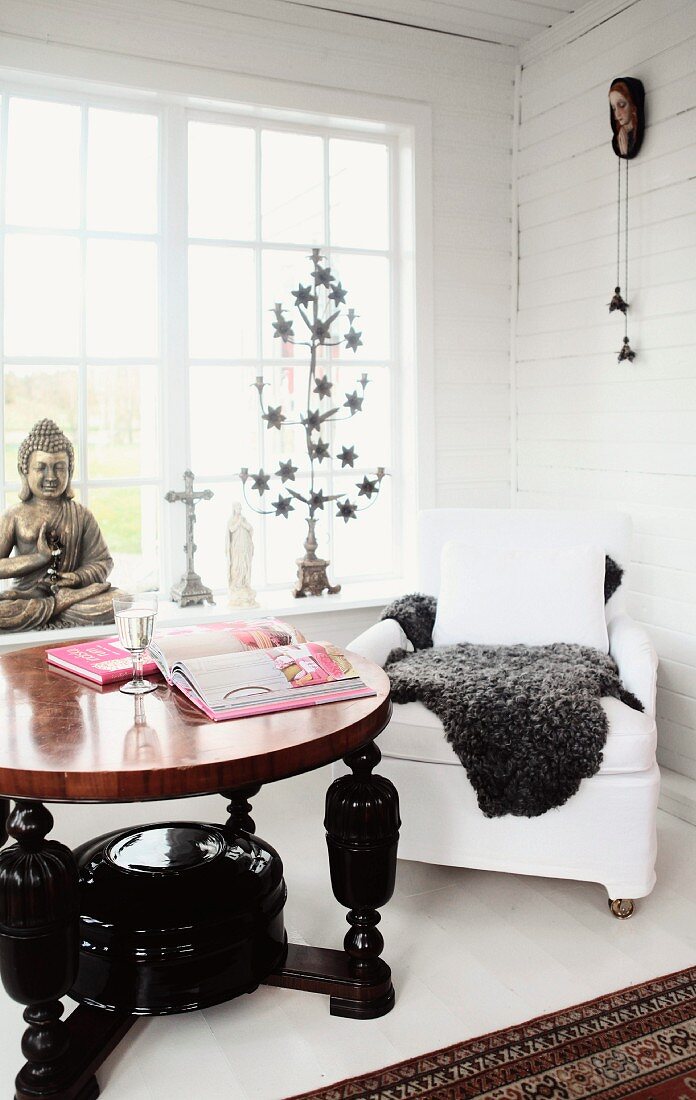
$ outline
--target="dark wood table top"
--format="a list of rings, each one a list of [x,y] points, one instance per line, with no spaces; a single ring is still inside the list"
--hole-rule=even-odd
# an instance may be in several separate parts
[[[252,784],[270,782],[332,762],[378,735],[390,718],[389,681],[382,668],[356,655],[351,655],[357,671],[378,694],[372,697],[316,706],[276,714],[215,723],[210,721],[179,692],[164,685],[138,700],[119,691],[117,684],[102,688],[47,665],[44,645],[0,656],[0,796],[62,802],[134,802],[214,792]]]

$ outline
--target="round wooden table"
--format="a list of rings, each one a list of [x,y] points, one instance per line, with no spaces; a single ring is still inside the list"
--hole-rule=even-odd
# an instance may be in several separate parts
[[[371,1019],[390,1011],[395,997],[389,967],[380,957],[383,947],[378,911],[393,893],[399,828],[398,796],[390,781],[372,772],[381,757],[374,741],[390,720],[389,680],[379,667],[353,654],[353,663],[376,696],[215,724],[167,685],[142,698],[123,695],[115,684],[103,689],[47,665],[43,645],[0,657],[0,846],[6,838],[1,825],[16,843],[0,850],[0,971],[8,995],[26,1006],[22,1050],[27,1060],[16,1078],[16,1099],[89,1100],[99,1094],[95,1071],[138,1016],[179,1012],[218,1003],[265,983],[329,994],[332,1014]],[[325,821],[332,888],[350,923],[342,951],[288,944],[283,925],[285,886],[279,854],[256,834],[249,801],[262,786],[343,758],[351,771],[332,782],[327,793]],[[82,845],[74,852],[47,836],[54,824],[46,802],[136,802],[220,792],[229,801],[226,823],[176,822],[120,830]],[[80,1003],[64,1022],[60,999],[67,994]]]

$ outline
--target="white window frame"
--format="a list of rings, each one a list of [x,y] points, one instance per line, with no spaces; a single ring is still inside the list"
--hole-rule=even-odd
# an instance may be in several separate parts
[[[49,55],[35,43],[23,43],[12,52],[13,69],[8,71],[8,41],[0,38],[0,76],[11,93],[72,101],[89,99],[91,105],[152,112],[160,115],[161,300],[183,302],[187,293],[187,266],[182,251],[187,247],[185,155],[186,126],[180,122],[190,112],[214,113],[227,118],[236,115],[246,125],[265,126],[387,141],[393,149],[392,162],[398,195],[392,228],[393,286],[399,307],[392,311],[393,346],[399,357],[399,400],[392,402],[393,414],[401,427],[400,437],[394,436],[393,466],[395,470],[394,537],[400,552],[400,573],[411,578],[415,571],[417,510],[435,505],[435,459],[432,296],[432,186],[430,109],[424,105],[375,96],[324,89],[163,63],[154,68],[140,59],[83,54],[76,63],[75,52],[56,45]],[[163,489],[178,488],[190,449],[185,402],[179,399],[187,384],[186,310],[170,308],[160,312],[169,319],[168,328],[161,327],[162,454],[160,478],[142,479]],[[160,541],[162,572],[159,585],[164,593],[182,572],[183,510],[161,503]],[[178,179],[171,166],[178,165]]]
[[[240,118],[237,113],[203,112],[199,109],[185,112],[185,122],[205,122],[243,127],[254,131],[256,172],[255,221],[254,238],[247,241],[188,237],[188,245],[236,247],[255,253],[258,357],[245,359],[236,357],[192,360],[203,365],[220,365],[231,368],[253,367],[267,377],[272,370],[293,362],[263,355],[266,333],[263,326],[271,326],[270,310],[272,303],[263,301],[260,282],[262,253],[274,251],[297,254],[296,273],[300,282],[307,279],[307,257],[310,245],[263,240],[261,209],[261,134],[270,131],[308,134],[322,139],[324,174],[324,224],[323,247],[328,260],[345,255],[375,256],[388,259],[390,272],[390,355],[383,359],[370,355],[368,345],[361,355],[344,354],[331,359],[331,368],[342,366],[361,367],[361,360],[388,371],[393,395],[399,395],[399,329],[396,323],[400,310],[398,188],[398,149],[396,136],[343,127],[339,131],[329,126],[249,117]],[[336,137],[386,145],[389,161],[389,205],[391,220],[387,247],[382,249],[357,248],[333,245],[331,241],[328,142]],[[388,487],[392,498],[392,570],[375,570],[362,576],[353,573],[348,580],[354,584],[402,575],[401,558],[402,543],[397,518],[403,511],[401,464],[384,461],[390,475]],[[261,538],[257,541],[255,571],[259,578],[265,576],[268,538],[285,537],[289,546],[289,581],[294,571],[294,555],[301,555],[301,542],[294,543],[284,534],[284,525],[269,515],[261,525]],[[355,479],[369,472],[366,468],[340,472],[333,463],[319,474],[326,475],[329,493],[344,484],[350,497],[356,498]],[[340,522],[330,506],[321,516],[317,532],[320,541],[319,554],[334,557],[331,547]],[[269,468],[264,452],[266,434],[259,412],[256,423],[258,452],[247,456],[249,466]],[[398,424],[400,411],[398,400],[391,400],[390,427],[394,453],[398,453]],[[204,473],[205,486],[228,485],[237,471],[227,470],[218,474]],[[191,371],[191,357],[186,357],[179,383],[188,394]],[[168,303],[173,312],[182,317],[186,315],[186,299],[178,300]],[[267,590],[286,588],[288,581],[271,583],[266,580]],[[186,464],[192,465],[190,440]],[[345,580],[332,568],[332,579]],[[368,389],[365,415],[370,416]],[[180,255],[182,247],[178,239],[174,249]],[[351,287],[355,302],[360,289]],[[253,503],[268,507],[250,494]],[[243,498],[240,484],[234,496]],[[302,462],[302,455],[293,455],[294,460]],[[373,420],[374,430],[379,431],[379,424]],[[174,125],[181,125],[178,113]],[[177,234],[184,228],[177,223]]]
[[[5,367],[63,367],[75,369],[77,373],[78,432],[74,442],[78,457],[78,470],[71,480],[82,501],[89,508],[91,490],[109,489],[152,488],[159,500],[165,491],[162,441],[163,425],[159,423],[159,457],[156,471],[149,476],[106,478],[93,477],[89,475],[87,416],[88,366],[109,367],[135,366],[152,368],[157,371],[158,413],[161,408],[165,389],[162,276],[164,248],[162,206],[162,134],[164,110],[159,104],[123,96],[105,95],[89,90],[60,88],[47,82],[37,84],[4,78],[0,72],[0,175],[6,179],[9,107],[12,98],[32,99],[77,107],[81,116],[80,168],[80,217],[78,228],[18,227],[6,225],[4,205],[5,187],[0,187],[0,304],[4,296],[4,267],[5,241],[8,236],[28,234],[60,237],[79,241],[80,248],[80,275],[82,292],[78,353],[73,356],[6,356],[4,345],[4,326],[0,324],[0,407],[4,418],[4,397]],[[115,109],[125,113],[147,113],[157,119],[159,136],[158,193],[158,222],[155,232],[149,233],[88,229],[86,221],[87,114],[90,108]],[[149,241],[158,247],[158,346],[156,355],[106,357],[87,353],[85,295],[88,241]],[[16,469],[5,469],[4,424],[0,416],[0,494],[3,509],[15,503],[19,479]],[[165,565],[162,549],[162,511],[160,507],[158,519],[160,553],[155,567],[160,576]],[[36,409],[37,419],[44,411]],[[27,424],[27,433],[33,425]]]

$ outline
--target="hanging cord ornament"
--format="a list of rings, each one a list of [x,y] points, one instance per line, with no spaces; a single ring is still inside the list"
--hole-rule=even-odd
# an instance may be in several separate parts
[[[628,296],[628,200],[628,182],[629,160],[626,159],[624,210],[625,214],[624,219],[624,288]],[[622,299],[623,307],[619,306],[624,316],[624,336],[623,343],[618,355],[618,362],[633,362],[635,358],[635,353],[630,346],[628,334],[628,322],[627,317],[628,303]],[[618,235],[617,260],[617,283],[618,281],[618,257],[620,253],[620,231]],[[619,178],[621,169],[621,159],[619,159]],[[619,205],[620,203],[620,187],[619,189]]]
[[[620,276],[621,233],[621,159],[617,158],[618,175],[617,176],[617,245],[616,268],[616,285],[614,289],[614,294],[609,304],[609,312],[620,311],[625,315],[629,306],[621,295]]]
[[[637,155],[641,147],[644,131],[644,107],[645,95],[642,81],[631,77],[620,77],[612,81],[609,93],[609,106],[612,131],[612,147],[618,159],[617,192],[617,248],[616,283],[613,296],[608,306],[610,313],[617,311],[624,315],[624,334],[623,343],[618,355],[618,362],[633,362],[635,354],[630,345],[627,328],[628,294],[628,210],[629,198],[628,175],[628,161]],[[621,278],[621,209],[622,199],[621,160],[626,162],[625,182],[623,199],[624,207],[624,261],[623,284]]]

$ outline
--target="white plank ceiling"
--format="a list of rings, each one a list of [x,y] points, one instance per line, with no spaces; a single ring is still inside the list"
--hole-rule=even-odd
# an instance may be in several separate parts
[[[590,0],[284,0],[290,4],[302,7],[311,7],[360,17],[422,28],[430,31],[516,46],[538,35],[568,15],[584,6]]]

